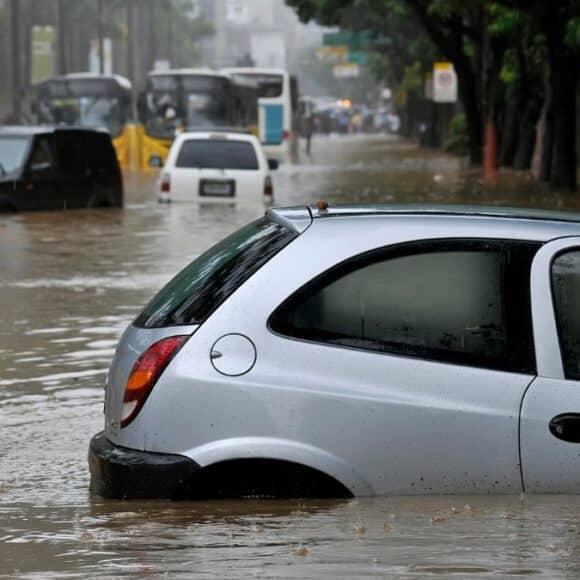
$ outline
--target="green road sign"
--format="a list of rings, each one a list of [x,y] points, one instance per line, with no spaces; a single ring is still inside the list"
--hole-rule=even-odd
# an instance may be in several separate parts
[[[372,44],[373,38],[373,33],[370,31],[363,31],[359,32],[346,32],[328,33],[324,34],[323,40],[324,46],[332,46],[345,45],[352,49],[368,47]]]
[[[347,62],[355,64],[364,65],[368,63],[368,54],[361,52],[350,52],[347,56]]]

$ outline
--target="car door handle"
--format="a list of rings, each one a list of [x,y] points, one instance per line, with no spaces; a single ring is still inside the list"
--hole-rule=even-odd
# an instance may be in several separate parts
[[[214,349],[210,353],[210,359],[214,360],[217,359],[221,358],[223,355],[221,352]]]
[[[574,443],[580,443],[580,413],[574,413],[570,412],[557,415],[549,422],[549,429],[553,436],[564,441]]]

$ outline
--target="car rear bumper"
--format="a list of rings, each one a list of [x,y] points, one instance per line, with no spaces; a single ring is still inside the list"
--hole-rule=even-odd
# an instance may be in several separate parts
[[[160,498],[170,499],[178,497],[183,486],[201,467],[192,460],[180,455],[155,453],[130,449],[114,445],[101,432],[92,438],[89,449],[89,462],[91,477],[91,492],[106,498],[127,499],[147,499]]]

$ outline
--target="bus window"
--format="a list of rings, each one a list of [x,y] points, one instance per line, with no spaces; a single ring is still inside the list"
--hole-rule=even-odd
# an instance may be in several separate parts
[[[230,80],[224,77],[194,74],[185,74],[150,75],[145,101],[146,119],[145,125],[148,134],[155,138],[172,140],[178,130],[185,128],[189,129],[234,126],[233,111],[234,100],[231,93]]]
[[[231,93],[231,82],[227,79],[219,77],[197,76],[184,76],[183,81],[183,88],[186,100],[186,127],[191,128],[230,126],[234,125],[232,116],[233,100]]]
[[[257,82],[259,87],[258,92],[259,98],[276,98],[282,96],[283,90],[283,76],[276,74],[255,74],[235,73],[235,76],[244,79],[251,79]]]
[[[114,137],[118,136],[122,131],[126,122],[127,111],[123,104],[130,96],[126,94],[126,90],[116,86],[112,79],[77,79],[64,77],[47,81],[39,86],[38,112],[40,123],[94,128],[107,130]]]

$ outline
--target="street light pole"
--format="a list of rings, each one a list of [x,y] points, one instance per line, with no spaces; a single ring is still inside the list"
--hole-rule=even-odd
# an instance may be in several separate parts
[[[167,4],[168,10],[168,58],[171,68],[175,68],[174,59],[174,36],[175,32],[174,28],[174,24],[173,4],[172,0],[168,0]]]
[[[67,71],[66,68],[66,43],[65,36],[66,32],[65,13],[63,2],[65,0],[57,0],[57,39],[58,43],[57,47],[58,51],[58,71],[60,75],[65,75]]]
[[[103,0],[97,0],[98,18],[98,45],[99,67],[99,74],[104,75],[104,50],[103,11]]]
[[[20,11],[19,0],[11,0],[10,4],[11,22],[11,41],[12,63],[12,112],[16,122],[20,122],[22,113],[21,92],[21,69],[22,61],[20,47]]]
[[[127,72],[127,76],[133,83],[135,78],[134,56],[135,38],[135,31],[134,4],[133,0],[126,0],[127,20],[127,61],[126,66]]]

